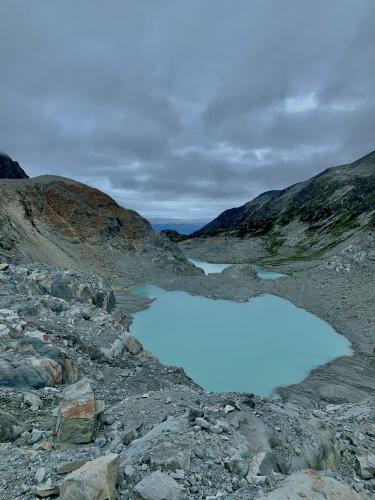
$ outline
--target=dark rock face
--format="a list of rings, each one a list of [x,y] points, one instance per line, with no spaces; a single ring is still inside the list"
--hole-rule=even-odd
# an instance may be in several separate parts
[[[188,237],[189,236],[180,234],[179,232],[175,230],[171,230],[167,229],[168,230],[162,230],[160,233],[164,235],[173,242],[175,242],[177,243],[186,239],[188,239]]]
[[[18,162],[14,161],[8,156],[5,154],[0,152],[0,178],[9,179],[26,179],[29,177],[20,166]]]

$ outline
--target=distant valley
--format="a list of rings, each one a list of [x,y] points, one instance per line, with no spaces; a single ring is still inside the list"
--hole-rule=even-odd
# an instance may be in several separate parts
[[[176,223],[170,222],[172,223],[151,223],[154,230],[158,232],[165,230],[172,230],[177,232],[183,235],[189,235],[199,230],[203,227],[204,223]]]

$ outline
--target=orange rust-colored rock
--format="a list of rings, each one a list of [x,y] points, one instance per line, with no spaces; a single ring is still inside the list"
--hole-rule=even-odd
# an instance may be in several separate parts
[[[87,378],[83,378],[65,389],[63,399],[60,405],[59,410],[56,429],[57,437],[59,441],[75,443],[88,443],[95,439],[100,423],[100,415],[104,408],[104,403],[101,401],[95,401],[94,394]]]
[[[75,239],[81,241],[107,239],[119,235],[132,240],[141,238],[151,231],[149,223],[132,210],[126,210],[120,206],[111,198],[99,190],[65,179],[55,179],[45,184],[37,183],[33,184],[33,202],[30,212],[30,216],[36,226],[41,220],[46,222],[50,229],[64,239]]]
[[[93,414],[95,410],[95,403],[93,398],[83,403],[73,403],[61,409],[61,415],[66,418],[90,418]]]

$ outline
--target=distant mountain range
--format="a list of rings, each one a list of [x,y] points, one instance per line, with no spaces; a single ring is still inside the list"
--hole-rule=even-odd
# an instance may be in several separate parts
[[[375,151],[350,164],[330,168],[308,180],[296,184],[282,190],[267,191],[240,207],[228,209],[192,235],[194,237],[205,237],[221,235],[230,235],[244,237],[262,237],[269,252],[276,254],[283,246],[297,255],[324,250],[347,238],[354,233],[367,228],[374,229],[375,195]]]
[[[177,242],[191,237],[234,236],[242,238],[259,238],[270,255],[285,255],[297,258],[317,255],[366,229],[374,230],[375,224],[375,151],[350,164],[330,168],[310,179],[281,190],[268,191],[239,207],[226,210],[213,220],[202,227],[197,222],[188,224],[160,221],[153,224],[153,229],[166,235],[173,241]],[[0,178],[4,184],[0,186],[3,202],[0,217],[3,222],[13,220],[13,224],[3,233],[2,246],[9,239],[20,240],[21,228],[14,234],[14,230],[22,219],[30,224],[29,228],[43,235],[48,227],[48,237],[75,244],[79,242],[96,243],[114,239],[128,242],[126,252],[139,246],[129,242],[139,241],[153,234],[151,225],[136,212],[119,207],[115,201],[99,191],[68,179],[48,176],[30,179],[18,163],[0,152]],[[23,247],[26,252],[39,246],[34,244]],[[11,183],[18,179],[22,181],[16,185]],[[157,247],[162,240],[155,241]],[[26,239],[31,239],[31,232]]]

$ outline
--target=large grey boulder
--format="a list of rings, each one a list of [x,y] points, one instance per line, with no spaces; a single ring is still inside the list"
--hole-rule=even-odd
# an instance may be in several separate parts
[[[356,470],[359,475],[364,479],[370,479],[375,477],[375,454],[367,454],[369,455],[358,456],[356,459]]]
[[[119,462],[118,455],[114,454],[109,454],[100,457],[87,463],[68,475],[63,481],[60,490],[60,498],[63,500],[115,500],[117,496],[116,489],[116,485],[119,469]]]
[[[0,410],[0,442],[14,441],[23,431],[22,427],[14,416],[7,412]]]
[[[104,402],[95,400],[93,391],[87,378],[84,378],[79,381],[66,388],[63,395],[63,399],[59,407],[56,430],[57,438],[60,441],[74,443],[87,443],[93,441],[96,437],[100,423],[101,414],[104,410]]]
[[[185,416],[180,416],[178,417],[174,417],[160,423],[153,428],[146,434],[140,438],[133,441],[125,451],[121,455],[122,463],[122,467],[126,467],[128,465],[134,464],[146,454],[148,454],[154,445],[159,441],[166,439],[168,435],[179,434],[183,434],[186,424],[186,420]]]
[[[135,495],[134,499],[147,500],[178,500],[181,498],[182,488],[176,481],[167,474],[159,471],[156,471],[147,476],[139,483],[137,485],[134,490]]]
[[[179,469],[190,470],[191,449],[188,445],[181,443],[177,443],[162,439],[154,445],[151,451],[151,464],[155,469],[159,467],[164,470],[171,470],[173,471]]]
[[[267,494],[258,496],[256,500],[296,500],[303,499],[326,500],[361,500],[361,496],[356,491],[346,484],[339,481],[325,474],[311,470],[305,470],[303,471],[295,472],[284,480],[279,487]]]

